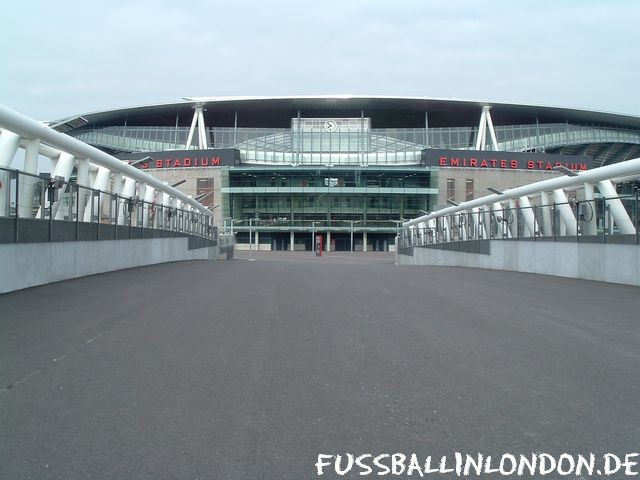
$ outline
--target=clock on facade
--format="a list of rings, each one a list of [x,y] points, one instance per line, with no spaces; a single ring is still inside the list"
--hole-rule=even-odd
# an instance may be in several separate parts
[[[325,131],[330,132],[335,132],[338,128],[337,122],[333,120],[329,120],[325,122],[324,123],[323,128],[324,126]]]

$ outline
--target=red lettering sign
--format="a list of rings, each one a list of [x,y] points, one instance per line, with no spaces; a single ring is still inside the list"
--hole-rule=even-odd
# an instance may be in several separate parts
[[[446,166],[447,164],[447,157],[440,157],[439,161],[439,165],[442,166]]]

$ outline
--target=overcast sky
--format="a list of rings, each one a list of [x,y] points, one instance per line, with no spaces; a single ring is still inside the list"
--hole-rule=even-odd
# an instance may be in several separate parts
[[[419,0],[209,1],[184,0],[94,1],[62,1],[4,0],[2,11],[0,89],[0,103],[43,121],[108,108],[177,101],[186,96],[349,94],[417,96],[557,105],[640,115],[640,0],[569,1],[493,1]]]

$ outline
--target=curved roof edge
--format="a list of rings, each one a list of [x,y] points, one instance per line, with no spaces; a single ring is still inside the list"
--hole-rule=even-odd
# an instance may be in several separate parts
[[[456,98],[416,96],[371,95],[351,94],[335,94],[331,95],[252,96],[222,96],[200,97],[183,97],[183,101],[138,105],[81,113],[62,118],[49,122],[51,126],[59,125],[79,117],[91,117],[123,113],[136,110],[170,107],[178,107],[201,103],[212,104],[216,103],[221,104],[227,103],[275,101],[292,102],[299,101],[364,100],[382,100],[404,102],[424,102],[426,106],[430,103],[447,104],[462,106],[480,106],[489,105],[494,107],[542,110],[579,116],[592,115],[602,118],[606,118],[615,123],[624,123],[640,128],[640,115],[574,107],[482,100],[473,100]]]

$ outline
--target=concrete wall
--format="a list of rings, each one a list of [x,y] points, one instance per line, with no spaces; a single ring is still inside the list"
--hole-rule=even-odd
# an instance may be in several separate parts
[[[636,245],[612,244],[601,244],[566,242],[502,241],[496,240],[490,242],[490,255],[478,254],[417,247],[413,248],[413,255],[398,255],[398,263],[402,265],[428,265],[472,267],[535,273],[609,282],[636,285],[640,286],[640,247]]]
[[[216,259],[217,247],[210,247],[188,250],[188,237],[166,238],[104,241],[85,241],[15,244],[0,244],[0,293],[6,292],[62,280],[122,269],[173,261],[197,259]]]

